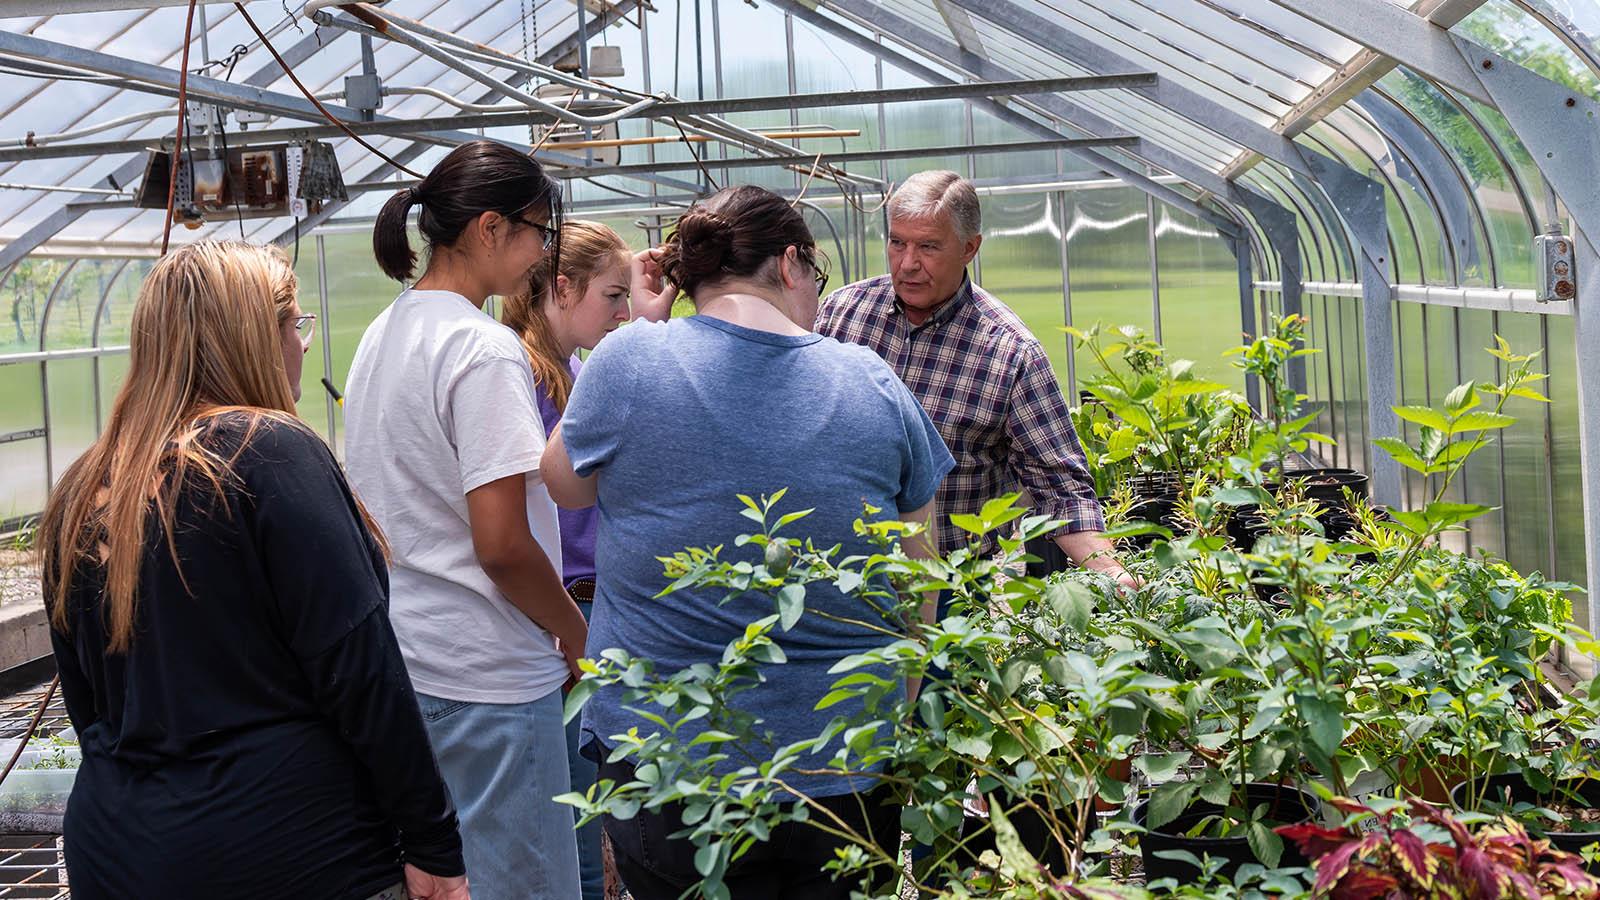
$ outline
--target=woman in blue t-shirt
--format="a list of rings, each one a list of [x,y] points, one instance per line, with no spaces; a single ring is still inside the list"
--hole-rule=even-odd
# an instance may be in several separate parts
[[[603,337],[634,317],[657,322],[668,317],[676,290],[657,287],[633,292],[631,309],[629,292],[636,277],[655,274],[654,250],[634,255],[614,229],[593,221],[566,221],[559,227],[558,252],[533,269],[527,292],[505,299],[501,321],[518,335],[530,361],[536,384],[536,401],[546,435],[556,428],[582,364],[575,352],[594,349]],[[562,580],[586,619],[590,618],[595,589],[595,537],[598,515],[594,505],[559,511]],[[604,900],[599,825],[596,821],[579,829],[578,854],[583,900]],[[576,718],[567,726],[571,789],[582,792],[594,783],[596,766],[579,752],[579,724]]]
[[[723,190],[685,213],[658,259],[663,276],[689,293],[698,313],[692,317],[630,326],[607,338],[588,359],[542,462],[542,474],[557,504],[570,508],[598,504],[597,589],[589,648],[592,655],[612,646],[654,661],[660,673],[719,660],[726,644],[772,608],[767,600],[723,602],[722,591],[684,590],[653,600],[668,583],[658,558],[692,546],[723,545],[725,558],[755,558],[754,546],[734,547],[734,537],[751,530],[735,495],[769,495],[788,487],[783,510],[812,508],[792,532],[850,555],[874,550],[852,527],[866,504],[928,523],[934,492],[954,462],[926,414],[888,366],[872,351],[811,333],[825,276],[818,270],[816,245],[800,213],[769,190],[743,185]],[[834,615],[807,616],[778,638],[788,658],[780,675],[740,695],[740,704],[763,718],[745,750],[758,755],[819,734],[838,709],[814,711],[838,660],[881,644],[881,634],[843,621],[871,614],[864,602],[820,582],[807,588],[806,608]],[[824,867],[840,843],[812,826],[788,825],[733,863],[726,881],[734,898],[848,898],[852,885],[833,882]],[[691,843],[668,837],[684,826],[674,813],[642,811],[631,821],[604,820],[623,880],[636,900],[671,900],[698,880]],[[873,777],[795,776],[794,786],[895,851],[899,840],[898,808],[856,793],[877,783]],[[604,761],[611,735],[656,727],[624,707],[620,690],[601,689],[584,711],[584,741]],[[632,781],[631,765],[601,761],[599,778]],[[907,549],[926,554],[931,530]],[[678,739],[691,740],[696,723],[678,731]]]

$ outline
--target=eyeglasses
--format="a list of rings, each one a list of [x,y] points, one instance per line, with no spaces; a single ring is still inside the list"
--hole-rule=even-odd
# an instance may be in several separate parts
[[[828,273],[822,270],[818,262],[815,251],[810,249],[796,247],[798,258],[804,263],[813,269],[813,276],[819,297],[824,293],[830,277]]]
[[[548,252],[554,247],[559,233],[559,229],[527,219],[519,213],[507,217],[512,221],[538,230],[542,236],[542,249]]]
[[[309,349],[313,340],[317,315],[306,314],[290,319],[303,347]]]

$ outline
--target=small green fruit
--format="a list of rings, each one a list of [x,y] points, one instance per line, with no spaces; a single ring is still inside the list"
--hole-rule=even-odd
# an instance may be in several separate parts
[[[793,552],[786,541],[775,539],[766,546],[764,561],[769,572],[776,577],[783,577],[788,571],[793,559]]]

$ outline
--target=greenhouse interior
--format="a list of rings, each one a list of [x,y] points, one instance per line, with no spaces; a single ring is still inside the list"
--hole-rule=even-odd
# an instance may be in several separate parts
[[[670,896],[773,897],[749,879],[770,833],[818,823],[820,807],[781,772],[867,770],[898,801],[901,841],[872,840],[837,819],[821,885],[861,897],[1600,897],[1600,708],[1600,609],[1585,592],[1600,576],[1600,363],[1600,226],[1600,8],[1593,0],[645,0],[0,0],[0,694],[0,897],[65,897],[126,864],[88,862],[118,837],[92,833],[90,765],[126,766],[104,715],[147,690],[180,707],[184,689],[137,684],[140,628],[115,679],[56,671],[73,642],[51,604],[65,602],[41,517],[73,463],[108,448],[149,276],[188,245],[217,239],[283,248],[313,333],[300,372],[297,417],[330,448],[376,524],[394,532],[357,471],[362,348],[403,287],[373,256],[380,211],[461,147],[486,139],[534,160],[558,188],[560,220],[602,222],[635,253],[674,244],[679,218],[729,185],[754,184],[785,200],[810,230],[824,311],[873,296],[844,286],[899,275],[907,249],[891,198],[919,172],[952,171],[976,195],[982,221],[969,243],[960,303],[984,294],[1019,346],[1041,348],[1060,394],[1054,448],[1099,500],[1117,584],[1058,539],[1039,480],[999,474],[978,508],[935,507],[934,530],[973,540],[935,565],[882,534],[881,557],[829,558],[772,492],[786,484],[741,485],[755,538],[705,527],[695,540],[748,555],[651,550],[663,588],[759,597],[703,670],[633,669],[643,652],[591,645],[571,701],[655,708],[625,763],[640,777],[601,790],[573,781],[563,804],[604,825],[604,896],[652,897],[611,829],[636,814],[667,818],[688,873]],[[805,703],[827,728],[809,757],[771,743],[771,717],[725,699],[753,684],[802,684],[776,649],[822,602],[890,578],[902,596],[941,590],[943,617],[837,653]],[[499,893],[452,769],[444,767],[462,822],[467,882],[420,886],[395,858],[392,893],[304,893],[332,897],[601,897],[590,887]],[[890,360],[966,470],[966,424],[927,402],[900,356]],[[185,850],[169,844],[164,897],[258,896],[183,878]],[[679,734],[707,715],[721,758]],[[617,601],[601,552],[596,618]],[[992,458],[1010,467],[1023,439],[1008,429]],[[616,524],[600,466],[600,541]],[[577,829],[579,869],[601,871],[585,834]],[[118,826],[167,835],[131,807]],[[473,301],[501,321],[505,296]],[[668,323],[696,313],[686,291]]]

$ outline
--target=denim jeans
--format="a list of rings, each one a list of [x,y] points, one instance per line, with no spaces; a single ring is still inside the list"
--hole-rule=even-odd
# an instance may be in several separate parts
[[[604,900],[604,875],[602,857],[602,826],[598,819],[577,829],[578,859],[582,900]],[[596,780],[596,763],[580,753],[581,727],[581,716],[575,716],[566,728],[569,774],[572,791],[585,793]],[[579,601],[577,605],[587,621],[592,611],[592,603]]]
[[[569,789],[566,737],[561,721],[563,696],[558,690],[538,700],[521,704],[489,704],[443,699],[418,692],[417,697],[438,763],[458,809],[468,878],[473,900],[571,900],[580,894],[573,810],[552,800]]]

